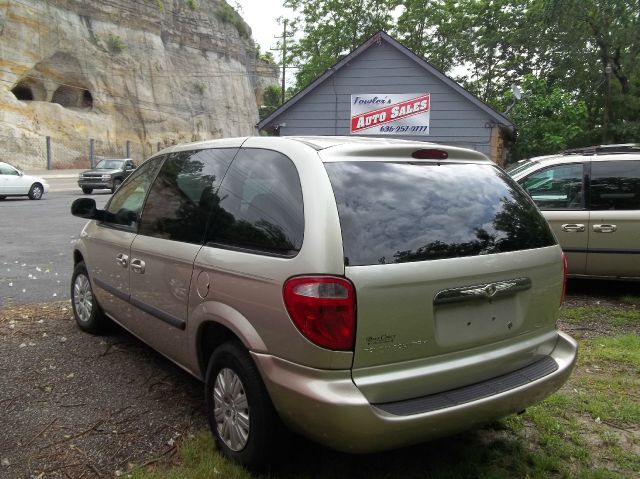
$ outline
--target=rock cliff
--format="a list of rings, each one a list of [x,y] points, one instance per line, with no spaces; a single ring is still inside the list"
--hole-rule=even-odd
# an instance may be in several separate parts
[[[268,84],[278,84],[277,68],[258,60],[249,28],[235,11],[223,0],[0,0],[0,129],[1,159],[28,168],[47,168],[46,137],[51,137],[52,167],[85,167],[89,153],[99,156],[125,156],[127,149],[135,159],[141,160],[159,148],[178,142],[223,137],[255,134],[261,90]]]

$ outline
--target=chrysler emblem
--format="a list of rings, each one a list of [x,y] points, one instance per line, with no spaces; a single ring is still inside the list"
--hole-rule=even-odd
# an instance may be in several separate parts
[[[494,284],[488,284],[484,289],[484,293],[485,297],[489,299],[493,297],[496,293],[498,289],[496,285]]]

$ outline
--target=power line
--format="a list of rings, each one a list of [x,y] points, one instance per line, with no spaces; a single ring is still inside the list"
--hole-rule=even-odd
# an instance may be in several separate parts
[[[281,104],[284,104],[285,100],[285,94],[286,72],[286,65],[287,57],[286,59],[287,49],[287,38],[293,37],[293,33],[287,33],[288,19],[285,18],[283,21],[283,33],[281,37],[273,37],[281,40],[281,46],[282,54],[281,52],[282,66],[281,93]],[[281,50],[276,48],[270,50]]]

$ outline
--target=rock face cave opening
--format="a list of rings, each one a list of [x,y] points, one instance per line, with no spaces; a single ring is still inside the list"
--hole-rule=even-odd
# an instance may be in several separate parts
[[[67,85],[60,85],[54,93],[52,99],[52,103],[57,103],[64,107],[69,108],[91,109],[93,106],[93,97],[90,91],[82,87]]]
[[[11,90],[11,91],[18,100],[25,101],[46,101],[46,91],[42,83],[35,79],[31,78],[26,78],[19,81]]]
[[[32,89],[27,86],[19,84],[11,90],[14,95],[18,100],[27,101],[33,101],[34,99]]]

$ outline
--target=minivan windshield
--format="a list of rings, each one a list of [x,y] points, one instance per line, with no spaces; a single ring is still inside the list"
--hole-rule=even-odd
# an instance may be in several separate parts
[[[544,247],[556,244],[548,225],[526,193],[503,171],[491,164],[416,162],[345,161],[325,163],[336,198],[342,231],[345,265],[363,265],[411,262],[490,254]]]
[[[122,169],[124,161],[125,160],[115,160],[110,159],[106,160],[102,160],[96,165],[95,169]]]

